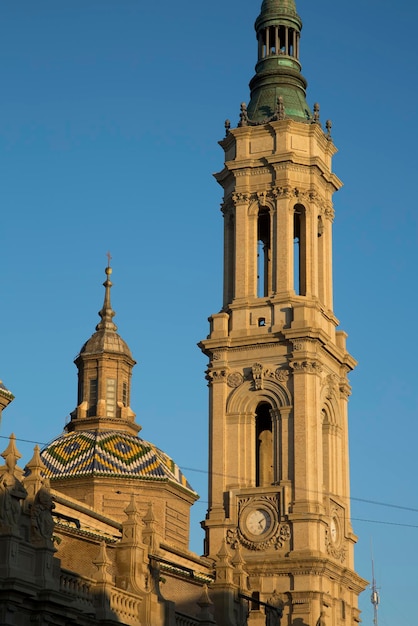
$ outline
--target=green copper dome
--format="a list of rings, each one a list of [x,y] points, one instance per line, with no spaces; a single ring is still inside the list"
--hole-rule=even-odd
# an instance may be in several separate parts
[[[285,117],[305,122],[311,120],[312,115],[306,101],[306,91],[307,83],[301,73],[301,65],[299,59],[300,37],[302,22],[297,12],[294,0],[263,0],[261,11],[255,23],[258,43],[258,61],[255,68],[256,73],[250,83],[251,97],[247,110],[250,123],[263,123],[274,117],[277,111],[277,104],[279,97],[283,103]]]

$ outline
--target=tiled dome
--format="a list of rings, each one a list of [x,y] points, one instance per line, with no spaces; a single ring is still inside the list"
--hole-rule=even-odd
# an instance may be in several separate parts
[[[153,481],[170,482],[179,485],[190,492],[195,493],[180,469],[169,456],[152,444],[136,436],[113,430],[99,431],[87,430],[73,432],[60,436],[42,450],[41,456],[46,468],[46,476],[51,479],[67,479],[90,476],[94,476],[118,478],[130,478]]]

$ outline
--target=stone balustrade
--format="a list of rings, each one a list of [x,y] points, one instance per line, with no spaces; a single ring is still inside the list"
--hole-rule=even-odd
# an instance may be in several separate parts
[[[189,616],[184,615],[180,613],[176,612],[175,617],[175,622],[176,626],[199,626],[200,623],[199,620],[193,618]]]

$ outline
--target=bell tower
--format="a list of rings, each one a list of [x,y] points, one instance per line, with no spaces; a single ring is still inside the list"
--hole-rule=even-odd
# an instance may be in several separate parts
[[[366,583],[354,571],[354,535],[350,519],[350,498],[347,406],[350,389],[347,375],[357,364],[346,350],[346,336],[333,312],[332,281],[332,251],[333,195],[342,185],[332,170],[332,158],[336,151],[331,136],[331,123],[321,124],[318,104],[311,111],[306,102],[306,82],[302,75],[299,54],[302,23],[293,0],[264,0],[255,24],[258,46],[256,73],[250,83],[250,104],[243,104],[237,129],[226,121],[226,136],[220,143],[225,153],[225,167],[215,177],[224,190],[222,209],[224,220],[224,294],[222,311],[210,317],[210,333],[200,346],[209,359],[208,375],[210,398],[209,507],[204,524],[206,532],[206,556],[216,559],[222,547],[241,552],[249,579],[249,593],[253,598],[248,624],[265,626],[265,603],[276,593],[283,603],[282,626],[353,625],[360,621],[357,600]]]

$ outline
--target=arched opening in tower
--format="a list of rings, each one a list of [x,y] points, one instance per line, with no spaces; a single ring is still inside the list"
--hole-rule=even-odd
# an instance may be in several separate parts
[[[264,207],[259,210],[258,220],[257,237],[257,297],[268,297],[271,285],[271,235],[270,214],[268,209]]]
[[[296,204],[294,208],[294,290],[297,295],[306,295],[306,218],[305,207],[300,204]]]
[[[256,412],[256,485],[261,487],[270,485],[274,482],[273,469],[273,444],[272,421],[270,413],[271,408],[268,403],[264,402],[258,405]]]

